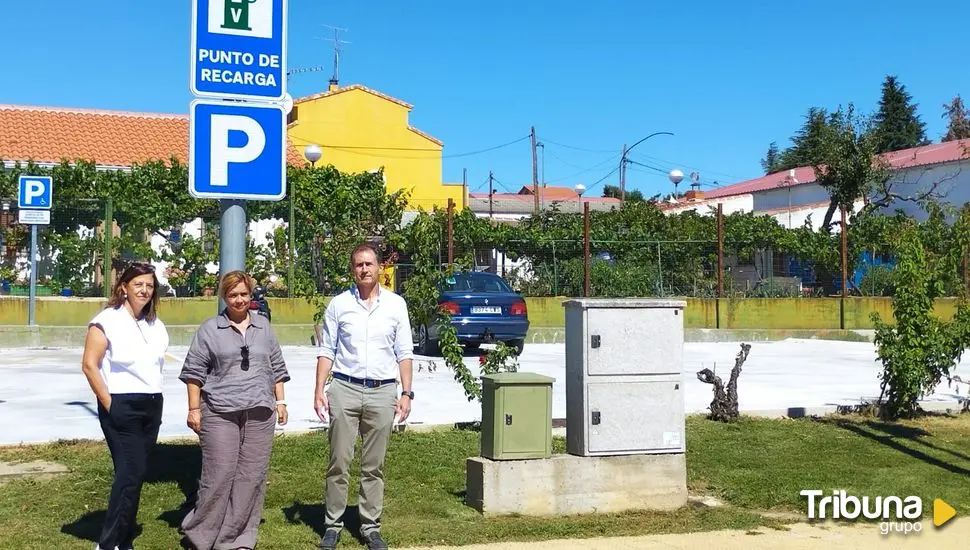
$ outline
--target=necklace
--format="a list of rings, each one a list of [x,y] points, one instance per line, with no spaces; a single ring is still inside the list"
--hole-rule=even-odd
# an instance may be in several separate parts
[[[149,343],[145,334],[140,324],[138,319],[134,316],[133,311],[130,307],[130,305],[126,305],[125,309],[129,314],[141,336],[144,342],[147,344]]]

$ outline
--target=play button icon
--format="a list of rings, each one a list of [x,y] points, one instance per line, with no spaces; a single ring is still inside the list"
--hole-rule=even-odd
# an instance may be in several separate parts
[[[940,499],[938,498],[934,500],[933,519],[935,526],[939,527],[951,519],[956,515],[955,509]]]

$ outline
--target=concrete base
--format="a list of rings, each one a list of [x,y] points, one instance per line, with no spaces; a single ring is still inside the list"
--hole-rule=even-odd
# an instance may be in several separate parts
[[[649,510],[668,511],[678,509],[687,503],[685,454],[640,455],[589,457],[560,454],[547,459],[504,461],[496,461],[480,457],[472,457],[466,460],[466,504],[486,515],[503,515],[514,514],[539,516],[621,512],[631,510]]]

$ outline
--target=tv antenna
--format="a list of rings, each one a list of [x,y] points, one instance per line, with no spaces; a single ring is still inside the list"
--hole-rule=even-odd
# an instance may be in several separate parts
[[[339,81],[339,66],[340,60],[341,44],[351,44],[351,42],[339,39],[339,32],[348,32],[348,29],[327,25],[322,25],[325,27],[333,30],[333,38],[325,38],[325,40],[334,42],[333,59],[333,76],[332,74],[331,82],[335,84]]]
[[[287,71],[286,75],[288,80],[291,75],[322,71],[326,68],[322,66],[307,67],[299,68],[292,69]]]

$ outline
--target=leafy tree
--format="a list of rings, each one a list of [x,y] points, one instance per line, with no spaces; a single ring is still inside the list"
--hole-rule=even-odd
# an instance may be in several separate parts
[[[791,139],[793,145],[782,153],[780,163],[776,171],[785,170],[805,166],[815,165],[821,155],[821,149],[829,130],[829,114],[824,108],[811,107],[805,115],[803,126],[799,129]]]
[[[782,169],[782,153],[776,142],[772,142],[769,147],[765,157],[761,161],[761,165],[766,175],[777,172]]]
[[[951,369],[958,363],[964,351],[970,344],[970,302],[964,289],[955,315],[951,321],[943,321],[933,313],[933,300],[943,295],[945,280],[954,267],[953,261],[946,261],[927,248],[919,227],[914,222],[902,225],[896,240],[901,260],[894,270],[895,295],[893,302],[894,325],[884,322],[876,312],[871,315],[876,330],[875,341],[884,370],[880,375],[882,391],[879,401],[884,415],[892,419],[915,416],[921,410],[917,401],[933,390],[944,377],[949,378]],[[965,207],[954,228],[957,234],[956,250],[965,254],[970,244],[970,209]]]
[[[615,198],[618,199],[624,198],[619,186],[611,185],[605,185],[603,191],[603,197]],[[630,202],[641,202],[645,200],[642,191],[638,190],[627,190],[625,193],[625,201]]]
[[[948,119],[948,124],[946,133],[941,137],[941,142],[946,142],[970,138],[970,115],[963,103],[960,94],[953,98],[949,105],[943,105],[944,113],[942,117]]]
[[[915,147],[928,144],[925,132],[925,125],[917,114],[917,105],[912,103],[912,97],[894,75],[886,76],[882,86],[882,92],[878,110],[875,116],[876,148],[876,153],[882,153]]]
[[[847,109],[840,108],[832,114],[820,135],[812,165],[814,169],[817,183],[829,193],[830,203],[822,223],[823,231],[831,228],[833,215],[841,206],[851,213],[856,199],[869,197],[875,188],[889,179],[889,166],[877,156],[879,133],[872,131],[872,120],[855,115],[854,106],[850,103]]]
[[[360,242],[369,241],[377,247],[386,261],[393,260],[390,253],[399,247],[401,238],[399,231],[408,194],[403,190],[387,194],[381,173],[343,173],[330,165],[325,167],[288,167],[287,178],[295,184],[296,213],[295,228],[296,258],[295,281],[287,281],[287,285],[293,285],[294,295],[304,297],[318,306],[317,321],[322,317],[325,297],[338,293],[352,285],[349,254]],[[260,215],[288,220],[288,202],[284,200],[264,205]]]

